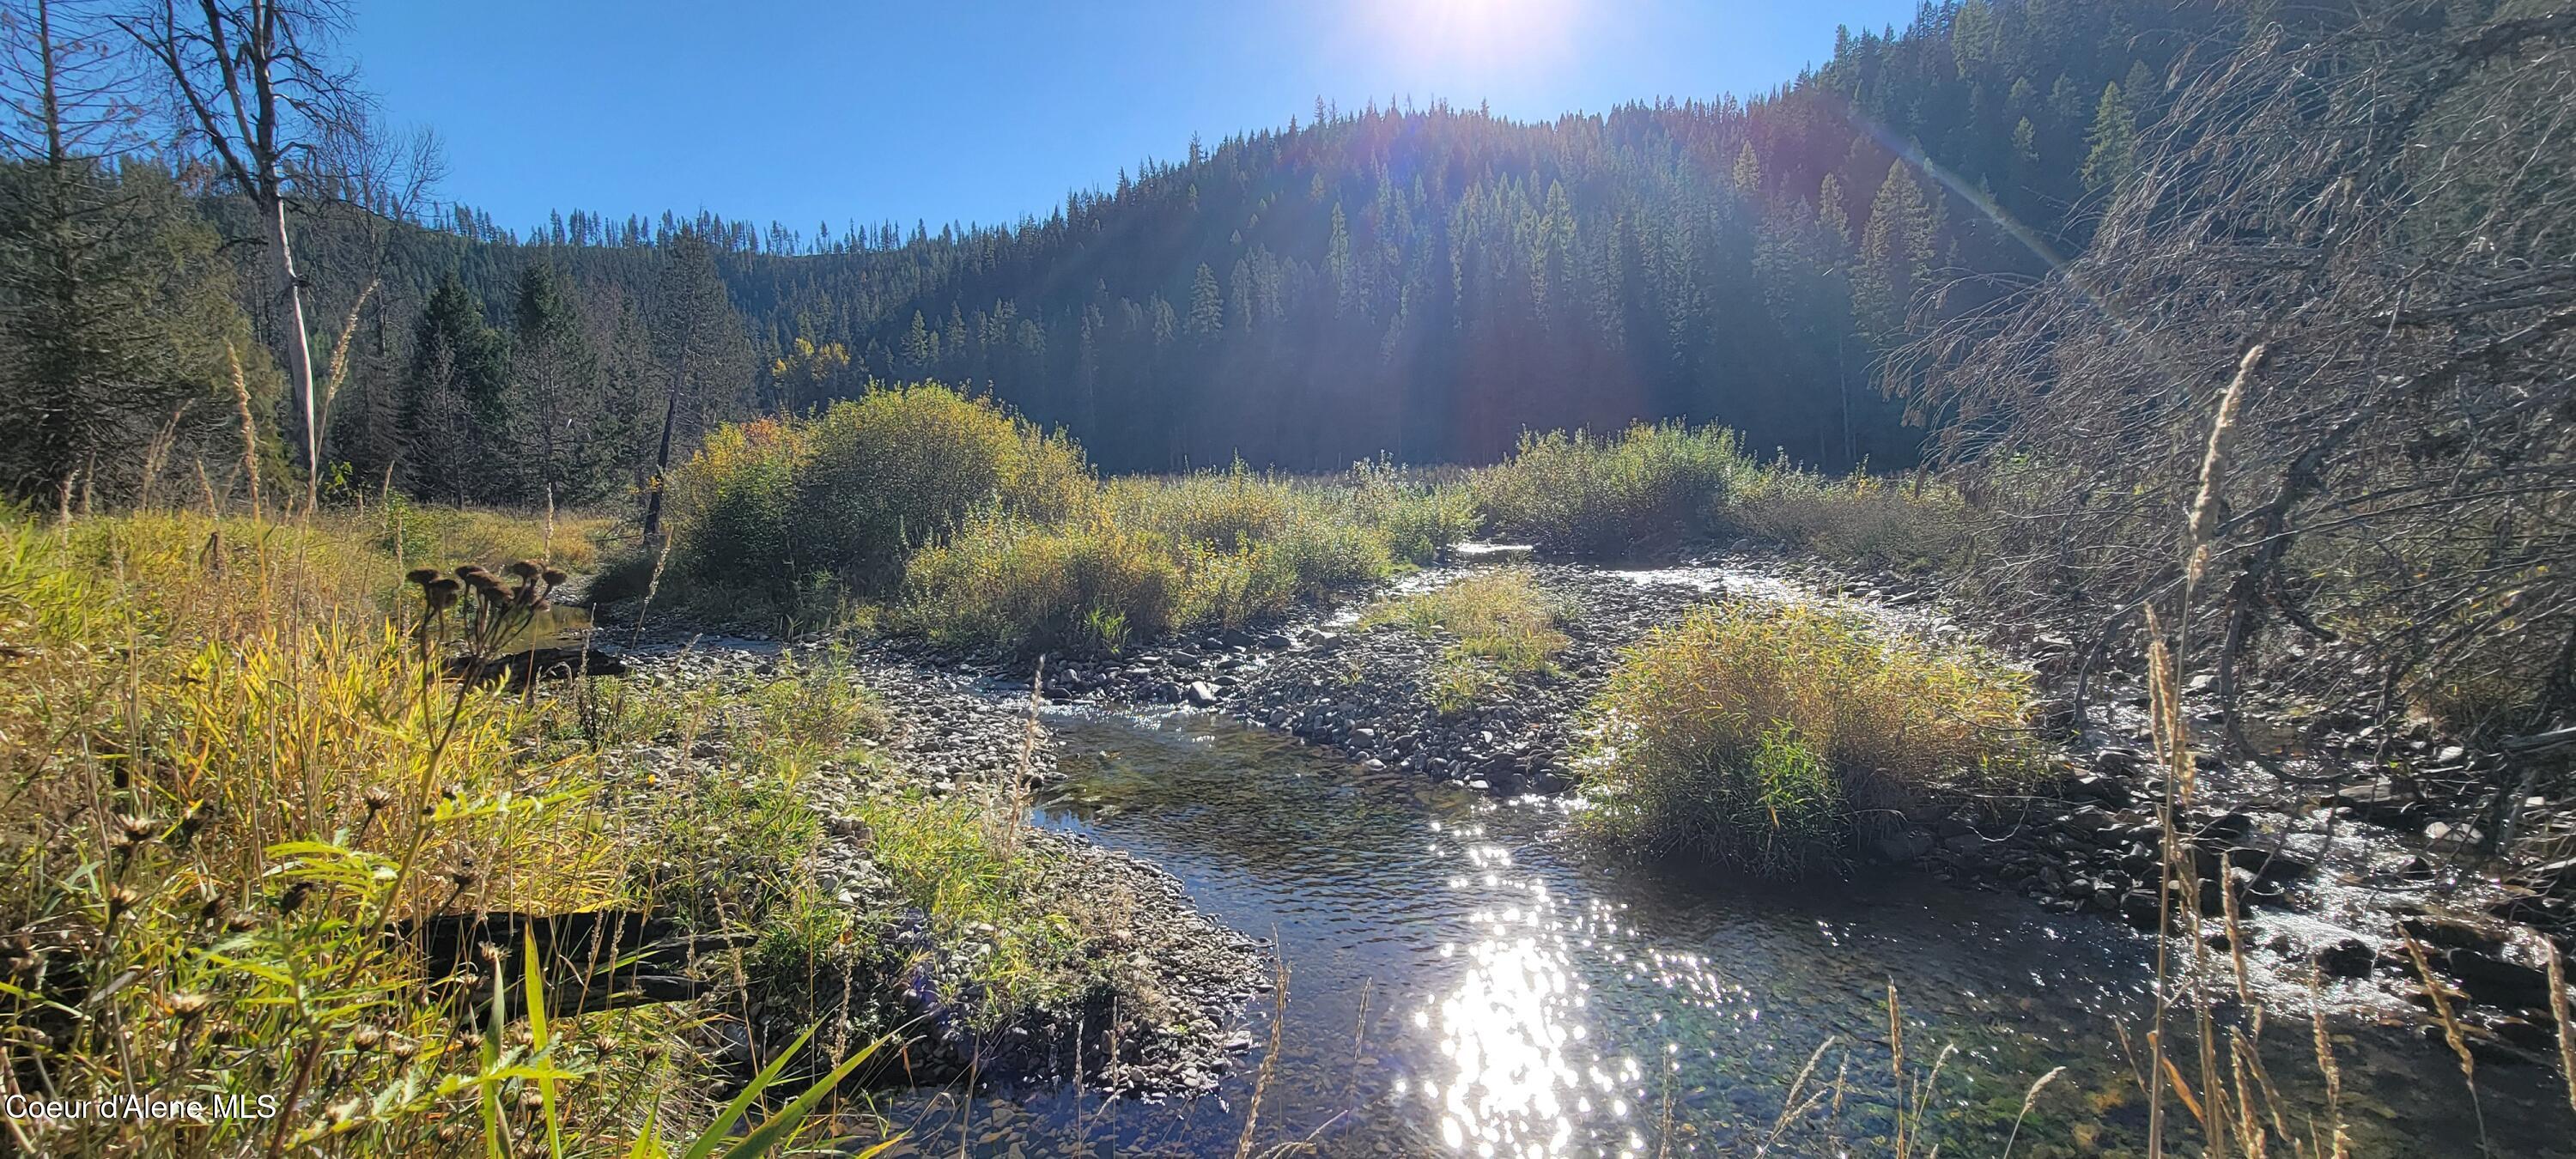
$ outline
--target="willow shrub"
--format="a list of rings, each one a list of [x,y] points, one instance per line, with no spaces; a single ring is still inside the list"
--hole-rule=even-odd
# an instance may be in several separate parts
[[[1856,616],[1804,606],[1747,602],[1706,606],[1635,644],[1593,706],[1602,726],[1588,759],[1580,826],[1589,834],[1658,855],[1698,857],[1786,877],[1837,863],[1865,826],[1897,823],[1905,810],[1939,797],[2015,790],[2042,774],[2044,766],[2022,732],[2031,696],[2026,676],[1972,650],[1943,648],[1895,634]]]
[[[1078,446],[986,400],[934,383],[871,390],[859,399],[839,401],[809,420],[767,420],[724,426],[670,479],[674,548],[679,577],[716,589],[699,593],[701,603],[733,604],[744,593],[781,603],[824,583],[874,597],[897,591],[912,552],[963,525],[980,507],[995,506],[1012,516],[1051,521],[1071,518],[1095,498],[1096,482]]]
[[[1524,433],[1516,452],[1505,462],[1474,472],[1469,483],[1475,501],[1496,534],[1566,555],[1621,557],[1645,547],[1672,545],[1716,527],[1735,482],[1757,469],[1728,429],[1667,424],[1638,424],[1611,438],[1578,432]]]

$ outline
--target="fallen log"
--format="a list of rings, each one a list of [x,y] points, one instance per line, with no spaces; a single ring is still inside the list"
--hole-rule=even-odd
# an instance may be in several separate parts
[[[582,648],[534,648],[506,656],[483,658],[464,656],[450,658],[445,671],[449,679],[499,682],[506,688],[522,687],[533,681],[570,679],[582,676],[623,676],[630,670],[618,656]]]

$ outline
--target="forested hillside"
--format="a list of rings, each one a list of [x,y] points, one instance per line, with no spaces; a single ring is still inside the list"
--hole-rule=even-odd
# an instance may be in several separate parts
[[[1909,29],[1845,32],[1831,61],[1768,95],[1657,103],[1527,125],[1448,105],[1319,107],[1313,118],[1144,163],[1048,212],[1004,227],[758,226],[714,216],[613,219],[577,210],[523,237],[466,208],[402,227],[346,205],[315,213],[310,271],[322,321],[337,321],[370,283],[325,458],[370,487],[385,478],[442,499],[602,498],[648,477],[668,409],[682,454],[709,421],[855,395],[867,382],[939,379],[988,390],[1041,422],[1066,426],[1111,470],[1155,470],[1232,460],[1316,470],[1386,453],[1411,461],[1490,461],[1526,430],[1677,416],[1743,427],[1750,445],[1828,467],[1909,462],[1920,435],[1881,391],[1874,367],[1910,324],[1964,304],[1926,295],[1963,274],[2029,274],[2082,245],[2090,208],[2125,169],[2170,86],[2236,41],[2247,15],[2238,5],[2161,1],[1973,0],[1925,7]],[[709,280],[721,280],[747,342],[674,342],[681,330],[720,331]],[[676,345],[694,346],[675,379]]]

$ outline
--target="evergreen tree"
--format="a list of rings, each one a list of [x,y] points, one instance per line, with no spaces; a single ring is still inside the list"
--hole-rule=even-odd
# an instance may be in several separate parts
[[[2097,106],[2087,138],[2087,154],[2080,171],[2081,182],[2089,193],[2114,187],[2129,174],[2135,165],[2137,132],[2134,114],[2118,82],[2107,84]]]
[[[654,294],[652,323],[658,368],[667,381],[647,492],[642,531],[647,544],[658,543],[665,479],[676,442],[694,443],[707,426],[727,412],[738,412],[749,385],[749,349],[743,323],[718,272],[710,243],[695,230],[682,230],[666,243]]]
[[[1902,340],[1914,295],[1928,281],[1939,229],[1937,213],[1912,174],[1910,165],[1901,159],[1892,164],[1873,201],[1862,238],[1852,285],[1852,306],[1863,336],[1884,347]]]

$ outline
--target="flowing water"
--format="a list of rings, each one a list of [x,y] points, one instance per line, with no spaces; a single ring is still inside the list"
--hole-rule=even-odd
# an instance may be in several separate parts
[[[1562,802],[1505,800],[1348,766],[1294,742],[1205,715],[1119,716],[1083,712],[1053,718],[1067,778],[1034,819],[1160,863],[1218,920],[1276,942],[1289,976],[1279,1047],[1259,1103],[1253,1153],[1311,1138],[1318,1154],[1534,1156],[1750,1153],[1772,1135],[1793,1090],[1814,1103],[1785,1128],[1773,1153],[1887,1155],[1897,1123],[1888,1013],[1891,986],[1900,1005],[1906,1083],[1929,1089],[1913,1154],[1996,1155],[2033,1078],[2064,1065],[2016,1141],[2019,1155],[2122,1153],[2139,1147],[2146,1120],[2115,1027],[2143,1025],[2154,942],[2106,920],[2048,916],[2023,899],[1899,878],[1812,889],[1660,874],[1564,842]],[[2568,1108],[2552,1074],[2481,1066],[2482,1101],[2473,1106],[2449,1057],[2398,1030],[2375,1026],[2349,993],[2337,1027],[2346,1110],[2363,1154],[2478,1155],[2481,1115],[2494,1155],[2570,1155]],[[1273,1027],[1266,1003],[1251,1017],[1255,1046],[1212,1097],[1145,1104],[1058,1089],[999,1095],[915,1094],[899,1108],[918,1154],[1235,1154]],[[2319,1089],[2305,1016],[2276,1016],[2266,1055],[2285,1093]]]

